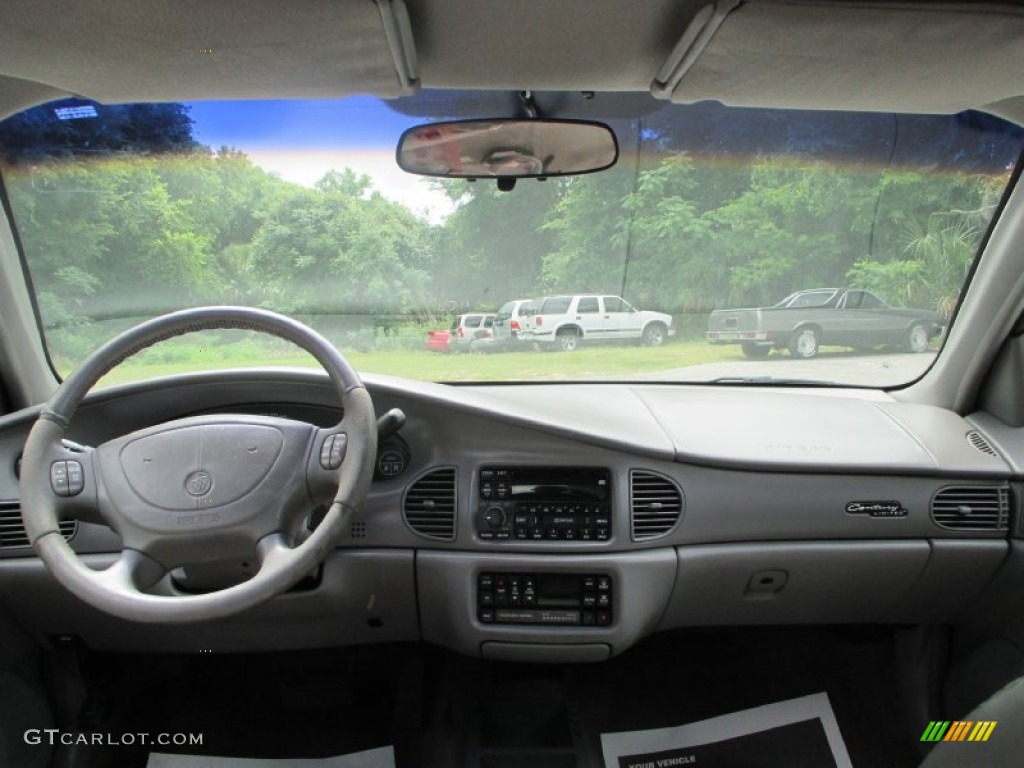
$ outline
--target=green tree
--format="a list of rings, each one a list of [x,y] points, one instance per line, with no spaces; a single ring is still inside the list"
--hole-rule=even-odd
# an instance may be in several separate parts
[[[562,193],[565,182],[554,179],[542,182],[523,179],[511,192],[502,192],[491,182],[441,181],[435,186],[456,202],[456,208],[447,218],[438,236],[436,261],[433,270],[433,294],[436,299],[468,308],[490,307],[495,309],[507,300],[532,296],[536,293],[543,260],[554,246],[555,234],[544,227],[545,218]]]
[[[909,306],[934,309],[947,317],[951,316],[989,220],[998,202],[1006,177],[948,174],[938,178],[924,177],[918,174],[905,174],[886,180],[891,198],[897,191],[903,203],[895,206],[889,220],[902,226],[899,232],[889,236],[894,242],[886,250],[892,257],[886,258],[873,255],[857,260],[846,274],[851,284],[873,290],[892,301]]]
[[[766,158],[754,164],[749,189],[705,216],[714,233],[709,257],[718,265],[718,288],[708,287],[709,294],[722,304],[771,304],[794,290],[839,283],[856,258],[867,251],[879,176],[877,172],[841,168],[825,163]]]
[[[356,315],[396,309],[401,312],[426,299],[431,259],[431,235],[429,225],[402,206],[386,199],[362,183],[346,183],[356,177],[349,172],[327,175],[312,189],[294,188],[282,197],[253,237],[251,255],[252,267],[261,277],[261,294],[251,297],[257,304],[301,314],[343,313]]]
[[[542,229],[555,235],[555,247],[542,260],[541,281],[546,290],[569,292],[594,291],[621,293],[626,275],[626,262],[630,244],[621,227],[623,208],[636,179],[635,170],[623,165],[601,173],[569,178],[563,182],[564,192],[545,220]]]

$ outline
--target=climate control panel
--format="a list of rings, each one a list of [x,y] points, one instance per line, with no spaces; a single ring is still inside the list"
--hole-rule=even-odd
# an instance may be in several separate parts
[[[609,626],[613,620],[613,581],[609,574],[495,573],[480,573],[477,579],[477,617],[481,623],[550,626]]]

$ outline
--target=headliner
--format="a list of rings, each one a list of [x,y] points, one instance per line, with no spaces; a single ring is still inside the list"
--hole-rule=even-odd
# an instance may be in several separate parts
[[[944,113],[977,107],[1024,123],[1024,18],[1018,5],[762,0],[722,2],[717,23],[707,28],[703,0],[405,0],[112,0],[67,3],[60,0],[5,0],[0,11],[0,116],[69,94],[105,103],[263,98],[327,98],[366,92],[392,99],[422,88],[460,88],[648,92],[659,75],[670,74],[660,95],[682,103],[710,99],[733,105]]]

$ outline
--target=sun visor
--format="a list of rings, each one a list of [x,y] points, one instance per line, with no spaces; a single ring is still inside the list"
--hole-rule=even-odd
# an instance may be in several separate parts
[[[1024,94],[1024,13],[1013,8],[993,6],[822,3],[727,0],[700,11],[651,85],[653,95],[683,104],[712,99],[731,106],[882,111],[950,114]]]
[[[390,98],[412,93],[418,86],[418,72],[408,15],[403,0],[249,0],[243,3],[224,3],[207,0],[110,0],[104,3],[75,4],[59,0],[6,0],[0,30],[0,75],[106,103],[265,98],[333,98],[362,92]],[[45,40],[45,57],[39,54]]]

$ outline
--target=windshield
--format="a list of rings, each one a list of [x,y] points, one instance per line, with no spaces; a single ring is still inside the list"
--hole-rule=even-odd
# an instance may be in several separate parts
[[[1021,129],[987,115],[925,116],[734,109],[715,104],[675,105],[636,95],[598,94],[555,116],[605,120],[616,133],[621,155],[615,168],[585,176],[521,181],[509,192],[490,181],[422,179],[397,169],[393,149],[402,130],[433,119],[512,115],[503,96],[483,93],[425,92],[393,103],[363,96],[340,101],[241,102],[105,106],[71,99],[38,107],[0,122],[0,166],[52,362],[63,377],[105,340],[147,317],[183,307],[234,303],[277,310],[301,319],[326,335],[361,370],[439,381],[564,380],[795,380],[858,386],[899,386],[923,374],[940,350],[977,252],[1023,148]],[[315,365],[282,341],[230,331],[167,341],[125,362],[104,383],[227,366]],[[509,318],[519,300],[518,322],[499,336],[453,333],[450,340],[430,331],[484,328]]]

